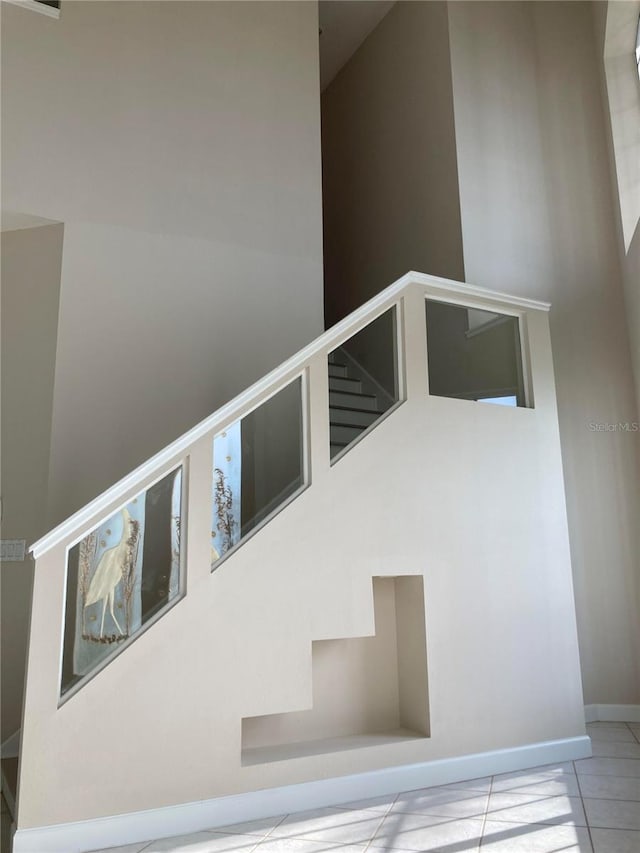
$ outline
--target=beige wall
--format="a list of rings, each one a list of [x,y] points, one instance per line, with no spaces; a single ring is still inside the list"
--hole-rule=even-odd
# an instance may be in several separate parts
[[[2,261],[1,332],[1,376],[2,392],[1,449],[2,538],[34,540],[45,533],[45,511],[47,492],[55,358],[63,232],[61,223],[3,231],[1,238]],[[28,558],[23,562],[5,562],[1,563],[2,581],[2,742],[20,727],[24,672],[29,621],[29,611],[33,574],[33,562]]]
[[[457,176],[446,4],[441,2],[397,2],[322,95],[322,107],[325,267],[325,306],[327,325],[334,323],[410,269],[461,280],[464,276]]]
[[[638,545],[635,530],[640,513],[637,433],[594,431],[590,425],[638,421],[618,257],[596,49],[589,3],[455,3],[449,5],[453,82],[465,269],[470,281],[552,301],[551,322],[585,699],[586,703],[636,703],[640,701],[640,626],[638,614]]]
[[[49,523],[60,520],[317,335],[323,328],[320,137],[317,10],[314,3],[78,2],[66,4],[58,21],[3,3],[3,204],[8,207],[66,222],[52,438]]]

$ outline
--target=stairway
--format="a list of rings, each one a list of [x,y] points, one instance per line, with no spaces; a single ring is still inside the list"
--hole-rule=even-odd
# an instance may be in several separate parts
[[[354,363],[340,347],[329,355],[328,371],[329,385],[330,435],[330,455],[332,459],[355,440],[384,413],[385,409],[381,407],[376,394],[366,392],[362,377],[357,375],[358,371]]]

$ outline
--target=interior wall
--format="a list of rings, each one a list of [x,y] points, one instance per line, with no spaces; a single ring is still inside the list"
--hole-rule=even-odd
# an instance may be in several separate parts
[[[637,435],[624,428],[638,421],[617,244],[596,48],[593,33],[590,3],[455,2],[448,5],[465,270],[470,283],[552,301],[551,323],[585,699],[586,703],[636,703],[640,701],[640,624],[638,614],[638,542],[635,528],[640,515]]]
[[[599,57],[593,31],[591,3],[452,2],[444,10],[440,3],[398,2],[323,94],[323,135],[326,319],[335,319],[399,273],[415,267],[431,274],[462,277],[471,283],[553,302],[551,319],[585,696],[587,703],[632,703],[640,701],[639,543],[635,529],[640,512],[638,441],[632,427],[639,419],[631,365],[638,360],[638,235],[620,266],[599,76]],[[631,353],[625,307],[632,329]],[[629,295],[624,306],[623,282]]]
[[[1,426],[2,463],[1,470],[2,518],[2,538],[33,541],[44,533],[54,381],[54,372],[63,234],[63,224],[53,224],[2,231],[1,239],[2,269],[1,314],[1,375],[2,393]],[[5,740],[20,728],[20,723],[33,573],[33,563],[28,557],[24,562],[1,562],[2,600],[1,684],[2,700],[1,741]]]
[[[52,431],[48,522],[56,523],[316,336],[323,329],[321,185],[317,7],[309,2],[75,2],[64,5],[59,21],[2,3],[2,81],[3,205],[65,222],[65,237]]]
[[[442,2],[397,2],[322,94],[322,126],[325,260],[325,312],[327,325],[333,324],[412,268],[459,280],[464,277],[446,5]]]

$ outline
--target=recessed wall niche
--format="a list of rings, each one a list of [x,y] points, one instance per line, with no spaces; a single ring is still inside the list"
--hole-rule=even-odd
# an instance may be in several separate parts
[[[248,765],[429,737],[429,712],[423,576],[373,577],[373,591],[376,632],[374,636],[316,641],[312,643],[313,707],[307,710],[243,718],[242,723],[242,765]]]

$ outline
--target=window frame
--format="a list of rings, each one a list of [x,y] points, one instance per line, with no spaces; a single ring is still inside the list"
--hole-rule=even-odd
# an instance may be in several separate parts
[[[523,396],[523,404],[505,408],[523,411],[536,409],[536,403],[533,383],[528,331],[527,312],[507,304],[495,303],[485,303],[479,300],[457,297],[453,294],[427,293],[424,298],[425,324],[426,328],[426,314],[428,310],[428,301],[437,302],[459,308],[477,310],[497,314],[501,317],[513,318],[517,321],[514,328],[517,344],[515,351],[519,356],[517,368]],[[427,393],[429,397],[439,397],[443,399],[458,399],[475,402],[479,401],[476,394],[466,396],[446,397],[432,393],[430,386],[429,375],[428,330],[426,341]],[[518,389],[498,388],[491,396],[508,396],[508,392],[515,391],[517,397]],[[502,322],[499,318],[496,322]]]

